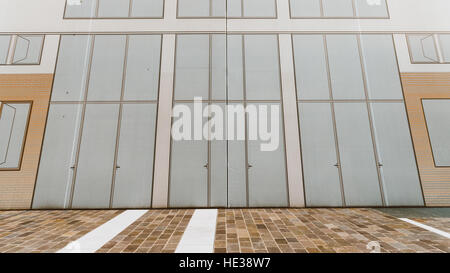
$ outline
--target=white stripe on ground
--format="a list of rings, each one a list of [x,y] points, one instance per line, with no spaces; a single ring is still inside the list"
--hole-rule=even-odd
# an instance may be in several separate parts
[[[70,243],[65,247],[59,250],[58,253],[93,253],[95,252],[134,222],[149,210],[127,210],[100,226],[91,231],[83,236],[77,240]]]
[[[435,233],[445,237],[449,239],[450,239],[450,233],[445,232],[441,230],[437,229],[427,225],[417,222],[407,218],[398,218],[401,220],[409,223],[416,226],[420,227],[424,229]]]
[[[212,253],[214,249],[214,244],[218,209],[196,209],[179,243],[175,252],[178,253]]]

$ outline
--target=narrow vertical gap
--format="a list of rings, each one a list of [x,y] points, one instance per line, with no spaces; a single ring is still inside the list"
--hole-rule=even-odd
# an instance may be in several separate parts
[[[78,169],[79,157],[84,125],[86,108],[86,104],[88,96],[89,86],[91,75],[92,62],[95,43],[95,35],[90,35],[91,39],[88,68],[86,72],[86,80],[84,88],[84,97],[82,102],[82,106],[81,113],[79,133],[78,135],[76,152],[74,166],[72,167],[73,173],[71,186],[70,193],[70,198],[68,206],[70,208],[72,208],[73,199],[76,180]]]
[[[320,17],[324,17],[324,11],[323,0],[319,0],[320,8]]]
[[[356,6],[355,0],[351,0],[352,2],[352,6],[353,18],[356,18],[357,17]]]
[[[384,195],[383,179],[381,173],[381,164],[379,156],[378,151],[374,129],[374,125],[371,106],[369,100],[367,81],[363,55],[361,43],[361,35],[357,34],[356,36],[358,48],[358,53],[360,58],[360,62],[363,82],[364,86],[365,101],[366,103],[369,121],[369,124],[371,135],[376,165],[375,163],[379,182],[382,205],[386,207],[385,193]]]
[[[112,208],[114,200],[114,194],[116,178],[117,171],[120,166],[118,166],[118,152],[119,148],[120,136],[122,120],[123,109],[124,93],[126,79],[127,65],[128,60],[129,40],[129,35],[126,35],[126,38],[124,50],[125,50],[124,55],[123,69],[122,80],[121,92],[119,105],[119,109],[117,125],[116,139],[115,150],[113,165],[113,171],[111,185],[110,194],[110,198],[109,207]]]
[[[129,0],[129,7],[128,14],[128,18],[131,18],[132,12],[133,0]]]

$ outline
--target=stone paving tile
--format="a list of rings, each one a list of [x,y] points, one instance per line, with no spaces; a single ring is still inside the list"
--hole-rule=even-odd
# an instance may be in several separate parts
[[[410,219],[418,222],[435,228],[446,232],[450,233],[450,218],[444,218],[438,217],[440,218],[433,217],[429,217],[431,218],[410,218]]]
[[[153,252],[160,253],[170,253],[174,252],[190,220],[194,211],[193,209],[185,210],[166,210],[151,210],[141,217],[96,252],[108,252],[115,253],[124,252],[149,253]]]
[[[370,242],[380,246],[380,252],[450,252],[450,240],[402,221],[394,217],[372,209],[234,209],[228,210],[220,209],[218,215],[218,221],[216,229],[215,252],[256,252],[260,253],[269,252],[306,252],[310,253],[321,252],[331,253],[336,252],[371,252],[367,247]]]
[[[77,239],[116,216],[122,211],[115,210],[62,210],[40,211],[37,210],[33,211],[0,211],[0,252],[54,252],[64,247],[69,243]]]

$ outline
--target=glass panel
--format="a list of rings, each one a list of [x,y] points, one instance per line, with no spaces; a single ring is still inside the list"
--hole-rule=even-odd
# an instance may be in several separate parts
[[[393,41],[391,35],[361,35],[362,58],[365,65],[365,69],[369,98],[372,99],[403,99],[402,89],[399,74],[396,56]]]
[[[354,17],[352,0],[322,0],[323,2],[324,17]]]
[[[225,140],[215,139],[210,141],[210,163],[209,161],[210,169],[210,188],[210,200],[211,198],[210,207],[227,207],[227,192],[228,188],[227,183],[228,179],[227,174],[227,141]],[[219,106],[224,114],[225,112],[225,103],[218,103],[214,106]],[[216,132],[218,130],[223,130],[224,125],[220,128],[217,128],[218,125],[211,127],[212,132]],[[216,116],[212,108],[211,113],[212,118],[223,119],[225,117]]]
[[[446,35],[442,34],[438,36],[440,37],[439,38],[441,46],[442,53],[444,61],[445,62],[450,62],[450,35],[448,34]]]
[[[40,209],[50,208],[54,209],[63,208],[67,208],[70,200],[70,193],[74,171],[73,167],[75,163],[76,149],[78,141],[79,127],[82,105],[80,104],[52,104],[49,109],[48,118],[37,179],[35,192],[33,202],[33,208]]]
[[[287,185],[285,163],[285,151],[283,129],[283,121],[281,117],[281,107],[279,103],[263,104],[253,104],[257,107],[265,104],[268,108],[268,115],[272,106],[278,106],[279,110],[279,124],[278,128],[274,128],[274,124],[270,123],[269,128],[274,132],[278,131],[279,138],[278,145],[274,151],[263,151],[260,144],[268,142],[260,140],[248,140],[248,162],[249,166],[248,171],[249,197],[249,206],[254,207],[281,207],[288,206],[287,191]],[[247,128],[250,134],[251,125],[248,124]],[[267,119],[271,120],[270,115]]]
[[[181,17],[209,17],[210,15],[210,0],[178,0],[178,16]]]
[[[434,40],[433,35],[408,35],[408,40],[411,57],[413,62],[424,63],[435,63],[439,62],[439,61]]]
[[[336,144],[334,134],[331,107],[329,103],[299,103],[299,112],[302,154],[303,164],[303,173],[304,177],[306,202],[307,206],[343,206],[338,166],[335,166],[338,162],[336,155]]]
[[[117,35],[97,35],[96,34],[92,60],[88,94],[88,100],[94,101],[109,100],[119,100],[121,95],[124,61],[126,37]]]
[[[244,81],[243,76],[243,35],[228,35],[227,38],[228,39],[227,46],[227,63],[228,69],[227,73],[228,87],[228,99],[233,100],[242,100],[243,98]]]
[[[211,38],[211,85],[212,99],[223,100],[227,99],[226,88],[227,88],[226,83],[227,74],[226,73],[226,37],[225,35],[212,35]]]
[[[13,64],[39,64],[40,62],[42,48],[43,46],[44,36],[25,36],[19,35],[17,37],[17,41],[13,60]]]
[[[126,74],[124,90],[124,100],[156,100],[158,97],[161,50],[161,35],[129,35],[128,54],[126,68]]]
[[[207,206],[208,194],[208,142],[205,140],[172,140],[170,179],[169,200],[169,207],[203,207]],[[182,104],[188,106],[193,114],[193,104]]]
[[[276,10],[276,5],[275,0],[242,0],[243,2],[243,17],[256,17],[275,18],[277,17]]]
[[[9,49],[11,37],[10,35],[0,35],[0,64],[6,64],[9,51]]]
[[[422,100],[426,122],[430,139],[434,161],[436,166],[450,166],[450,100],[444,99],[426,99]]]
[[[332,87],[334,99],[364,99],[365,97],[360,58],[357,40],[355,35],[327,35],[327,40]]]
[[[321,17],[321,5],[319,0],[290,0],[290,7],[291,17],[295,18],[296,17]]]
[[[245,66],[246,88],[247,100],[279,100],[281,95],[278,44],[277,35],[244,35],[245,45]]]
[[[52,94],[52,101],[82,101],[84,98],[84,92],[86,83],[86,79],[90,58],[91,44],[92,36],[82,35],[63,35],[60,42],[60,46],[55,75]]]
[[[16,169],[20,168],[20,165],[27,132],[28,121],[31,104],[29,103],[2,103],[0,110],[0,169]]]
[[[298,99],[330,99],[330,93],[328,81],[328,76],[324,45],[324,39],[322,35],[293,35],[294,58],[297,89]]]
[[[124,208],[128,207],[139,208],[149,207],[151,203],[153,174],[154,146],[155,142],[156,104],[124,104],[123,108],[119,142],[113,204],[112,207],[117,208]]]
[[[129,13],[130,0],[99,0],[98,17],[102,18],[100,17],[107,18],[128,17]]]
[[[176,56],[175,79],[175,100],[193,100],[195,96],[205,99],[209,97],[209,55],[209,35],[177,35]]]
[[[416,165],[409,127],[403,102],[397,103],[371,103],[374,121],[374,126],[381,166],[380,170],[383,180],[384,193],[387,206],[424,206],[421,188]]]
[[[163,17],[164,1],[165,0],[132,0],[131,3],[132,3],[131,12],[131,17],[135,17],[156,18]]]
[[[119,105],[115,104],[88,104],[86,107],[84,126],[82,135],[76,181],[74,189],[72,208],[109,208],[110,202],[112,180],[117,131]]]
[[[369,17],[373,18],[374,17],[387,18],[388,16],[387,8],[385,0],[372,1],[368,0],[355,0],[355,5],[356,13],[358,17]]]
[[[95,17],[96,13],[96,10],[97,0],[67,0],[65,13],[65,17],[68,18],[91,18]]]
[[[335,103],[335,108],[337,132],[338,137],[344,188],[345,198],[347,206],[381,206],[382,203],[379,183],[369,122],[367,108],[365,103]]]

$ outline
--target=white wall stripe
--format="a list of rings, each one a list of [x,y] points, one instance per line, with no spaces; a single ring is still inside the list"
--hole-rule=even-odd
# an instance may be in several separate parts
[[[197,209],[194,213],[179,243],[175,252],[178,253],[212,253],[214,249],[214,244],[218,209]]]
[[[65,247],[59,250],[58,253],[93,253],[99,249],[105,244],[112,239],[147,212],[149,210],[127,210],[122,213],[100,226],[93,230],[88,233],[77,240],[70,243]]]
[[[412,220],[407,218],[398,218],[401,220],[409,223],[416,226],[420,227],[424,229],[440,235],[445,237],[449,239],[450,239],[450,233],[445,232],[443,231],[429,226]]]

